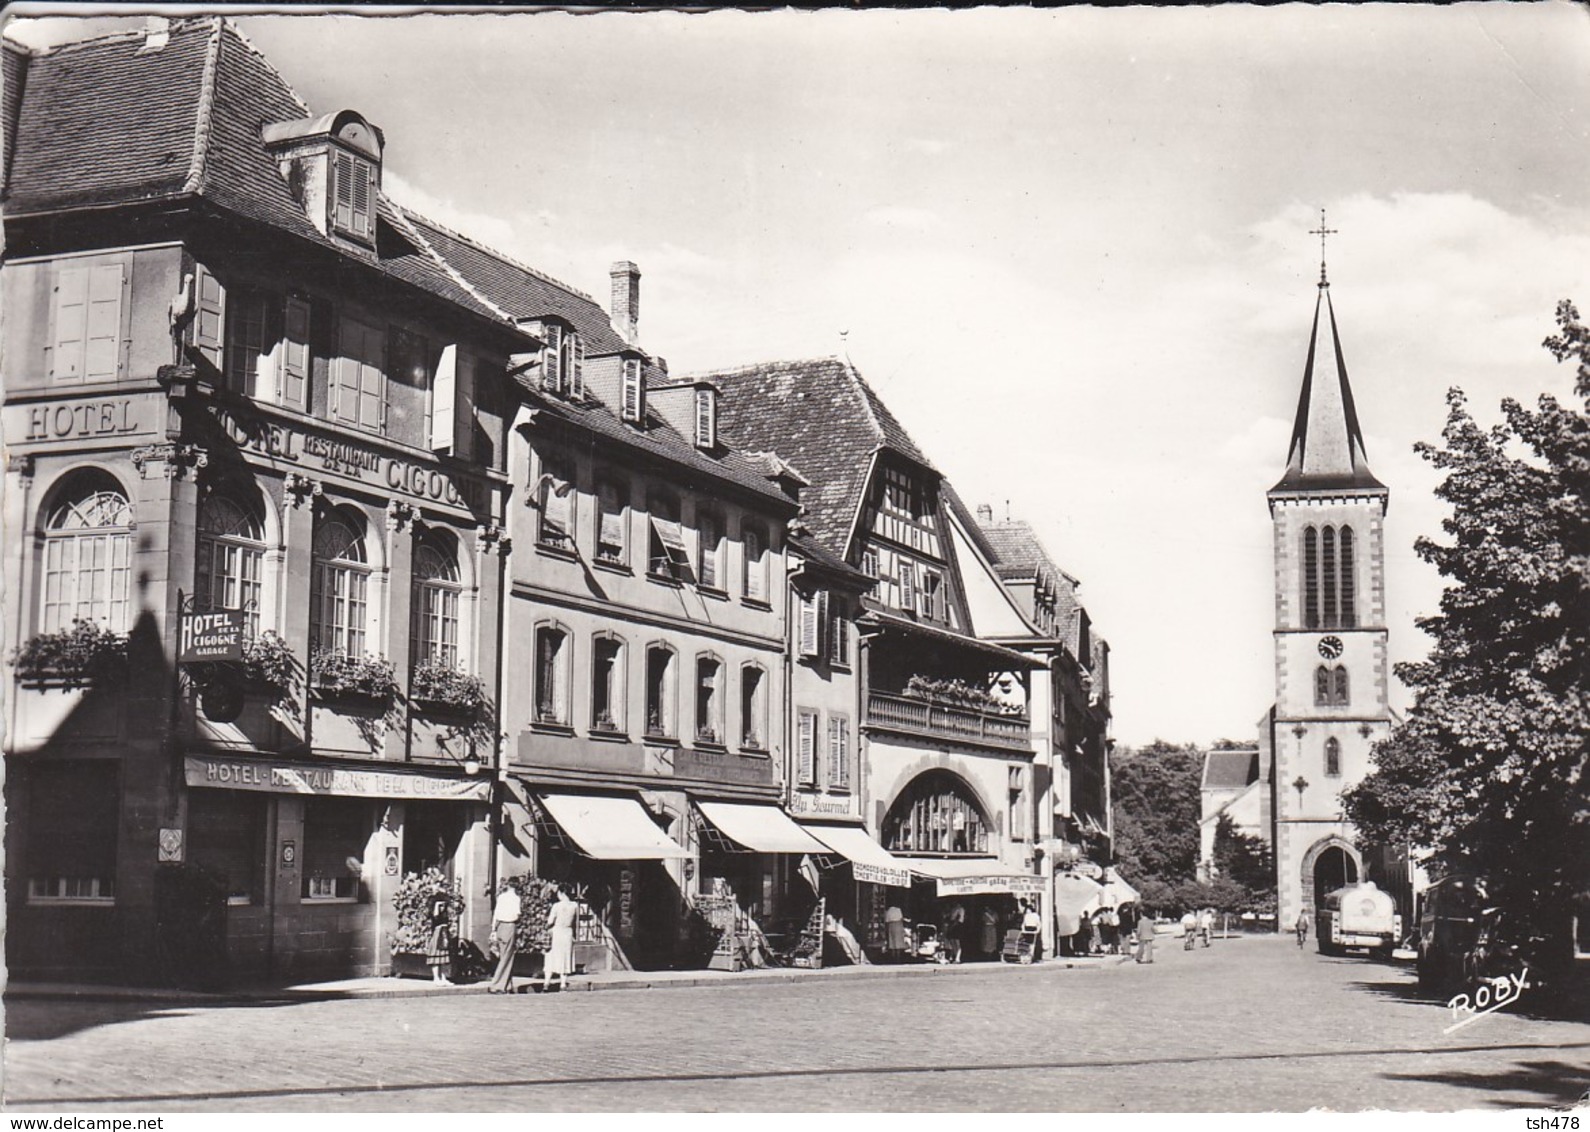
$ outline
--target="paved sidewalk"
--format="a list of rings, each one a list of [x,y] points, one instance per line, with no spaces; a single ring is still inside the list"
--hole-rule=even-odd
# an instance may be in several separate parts
[[[485,994],[487,981],[460,985],[438,985],[426,979],[383,976],[293,984],[252,985],[211,992],[167,988],[78,983],[13,982],[4,987],[5,998],[196,1002],[278,1001],[351,998],[382,999]],[[642,989],[749,986],[834,979],[861,980],[952,976],[1003,969],[1085,969],[1111,967],[1131,961],[1127,956],[1108,955],[1091,957],[1060,957],[1025,966],[995,962],[952,965],[928,964],[877,964],[816,969],[770,968],[732,972],[705,970],[653,971],[613,971],[573,976],[568,985],[568,991],[633,990]],[[540,980],[515,979],[520,993],[540,992]]]

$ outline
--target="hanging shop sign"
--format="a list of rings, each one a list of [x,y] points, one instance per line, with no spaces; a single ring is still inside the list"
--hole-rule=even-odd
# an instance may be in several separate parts
[[[224,610],[216,612],[201,612],[185,611],[181,614],[178,662],[185,663],[223,661],[240,661],[242,657],[242,642],[244,630],[244,615],[242,610]]]
[[[487,801],[490,789],[490,781],[472,781],[410,773],[330,767],[314,767],[257,761],[245,762],[205,756],[188,756],[185,760],[185,781],[189,787],[206,787],[276,793],[307,794],[399,799],[427,799]]]
[[[1044,878],[1036,876],[972,876],[952,879],[938,879],[937,884],[937,893],[939,897],[993,894],[1008,894],[1020,897],[1040,897],[1044,889]]]
[[[1104,872],[1103,868],[1096,863],[1089,860],[1080,860],[1071,865],[1069,871],[1077,875],[1096,880],[1101,878]]]

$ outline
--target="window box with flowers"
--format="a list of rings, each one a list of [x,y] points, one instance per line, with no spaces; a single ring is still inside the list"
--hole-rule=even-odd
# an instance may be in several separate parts
[[[298,664],[291,648],[281,636],[271,630],[243,640],[241,665],[244,678],[250,688],[263,693],[278,701],[288,697],[298,677]]]
[[[423,661],[415,666],[411,675],[410,698],[417,707],[429,714],[446,715],[474,720],[488,717],[491,705],[489,690],[484,680],[461,669],[437,661]]]
[[[339,650],[316,649],[310,656],[310,680],[318,696],[323,699],[369,702],[389,706],[398,693],[394,667],[388,659],[374,655],[352,656]]]
[[[126,668],[127,636],[111,631],[96,621],[74,620],[70,628],[34,636],[14,650],[11,660],[18,677],[26,684],[73,689],[84,687],[100,679],[125,674]]]
[[[937,680],[913,675],[908,682],[904,693],[907,697],[952,705],[977,711],[1002,714],[1010,713],[1010,707],[987,690],[960,679]]]

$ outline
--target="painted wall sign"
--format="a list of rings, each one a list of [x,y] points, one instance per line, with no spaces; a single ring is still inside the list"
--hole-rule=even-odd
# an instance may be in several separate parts
[[[236,444],[267,457],[355,480],[382,493],[397,493],[406,497],[480,512],[486,503],[484,482],[453,470],[400,459],[342,437],[313,432],[259,416],[246,415],[212,405],[209,410]]]
[[[88,439],[123,436],[149,431],[144,419],[153,417],[143,403],[144,398],[119,397],[116,398],[7,406],[5,433],[10,444],[71,439]]]
[[[262,792],[404,799],[443,799],[485,801],[489,798],[490,783],[390,771],[290,765],[260,761],[247,762],[204,756],[188,756],[185,760],[185,779],[188,786],[234,789]]]
[[[242,640],[244,629],[244,614],[240,609],[201,613],[186,611],[181,616],[179,639],[179,663],[189,663],[207,661],[238,661],[242,659]]]
[[[158,861],[163,862],[181,863],[183,859],[183,830],[179,828],[160,828],[158,842]]]
[[[848,797],[833,798],[797,791],[791,794],[789,807],[791,811],[814,814],[859,816],[859,812],[853,799]]]
[[[909,870],[874,865],[862,862],[852,862],[853,876],[856,881],[905,888],[910,888],[912,882]]]

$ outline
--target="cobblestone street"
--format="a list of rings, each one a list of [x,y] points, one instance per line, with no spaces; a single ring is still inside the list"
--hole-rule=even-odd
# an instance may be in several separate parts
[[[1444,1006],[1415,997],[1411,971],[1357,959],[1327,959],[1284,940],[1249,938],[1187,953],[1178,942],[1162,947],[1155,966],[1114,965],[1093,969],[961,967],[918,978],[815,977],[803,982],[493,998],[475,995],[227,1005],[9,999],[4,1102],[11,1111],[659,1110],[1037,1110],[1220,1111],[1389,1108],[1427,1110],[1562,1106],[1579,1099],[1590,1080],[1590,1030],[1580,1023],[1490,1014],[1446,1036],[1452,1019]]]

